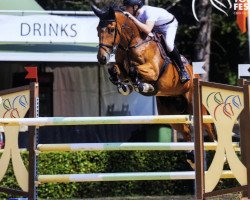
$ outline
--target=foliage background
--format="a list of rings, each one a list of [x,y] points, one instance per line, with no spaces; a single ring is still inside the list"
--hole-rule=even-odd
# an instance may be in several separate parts
[[[55,174],[68,174],[99,173],[132,172],[156,172],[179,171],[185,171],[188,167],[185,152],[147,151],[127,151],[119,152],[115,151],[89,152],[84,151],[80,152],[62,152],[40,153],[38,159],[38,175]],[[38,197],[45,199],[61,199],[105,197],[126,196],[152,196],[177,195],[193,194],[194,180],[188,180],[170,181],[132,181],[96,182],[74,183],[52,183],[42,184],[38,186]],[[18,186],[14,176],[12,167],[9,167],[7,173],[1,182],[0,186],[10,188],[14,188],[18,189]],[[26,152],[21,155],[24,159],[27,167],[28,160]],[[0,199],[6,198],[10,198],[10,196],[0,192]]]
[[[55,174],[68,174],[101,173],[132,172],[164,172],[187,171],[191,171],[192,170],[186,161],[186,153],[183,151],[178,151],[174,152],[170,151],[109,151],[90,152],[83,151],[79,152],[58,152],[40,153],[38,157],[38,175]],[[72,183],[52,183],[40,184],[38,187],[38,197],[42,199],[65,199],[88,198],[114,197],[151,196],[187,195],[194,195],[194,180],[162,180],[160,181],[130,181],[98,182]],[[0,185],[2,187],[19,189],[14,175],[12,167],[10,166]],[[234,186],[238,186],[235,179],[227,179],[220,182],[216,189],[227,188]],[[17,198],[17,196],[11,196],[0,192],[0,199]],[[25,162],[26,168],[28,161],[28,152],[22,152],[22,156]],[[207,155],[209,163],[214,152],[210,151]]]

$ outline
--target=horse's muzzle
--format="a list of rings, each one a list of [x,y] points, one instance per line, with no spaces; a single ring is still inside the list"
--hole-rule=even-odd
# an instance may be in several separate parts
[[[109,54],[104,55],[100,55],[98,54],[97,58],[99,63],[103,65],[107,64],[109,62],[110,56]]]

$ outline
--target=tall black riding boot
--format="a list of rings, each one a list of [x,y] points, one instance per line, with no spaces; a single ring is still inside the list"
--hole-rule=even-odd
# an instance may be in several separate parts
[[[169,52],[169,55],[172,60],[175,64],[176,67],[179,74],[179,78],[181,83],[183,84],[190,80],[189,74],[186,72],[182,61],[181,58],[181,57],[178,51],[175,46],[172,52]]]

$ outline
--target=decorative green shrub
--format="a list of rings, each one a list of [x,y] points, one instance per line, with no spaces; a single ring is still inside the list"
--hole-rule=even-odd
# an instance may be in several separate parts
[[[42,175],[49,174],[67,174],[90,173],[101,173],[124,172],[163,172],[186,171],[190,171],[191,170],[186,161],[185,152],[155,151],[114,151],[106,152],[66,152],[43,153],[38,156],[38,173]],[[127,196],[154,196],[177,195],[187,195],[194,194],[194,180],[167,180],[165,181],[133,181],[105,182],[65,183],[54,183],[42,184],[38,186],[38,196],[41,198],[50,198],[54,199],[104,197]],[[11,165],[6,175],[0,185],[6,187],[18,188]],[[230,187],[235,184],[232,180],[226,180],[226,186]],[[26,164],[27,162],[27,153],[22,153]],[[11,196],[1,193],[0,198],[5,198]]]
[[[145,151],[106,152],[65,152],[43,153],[38,156],[38,174],[65,174],[118,172],[157,172],[180,171],[186,171],[190,169],[186,161],[184,152]],[[187,194],[193,193],[193,181],[188,180],[184,181],[131,181],[109,182],[101,182],[58,184],[51,183],[38,185],[38,196],[41,198],[52,198],[56,199],[65,198],[76,198],[99,197],[146,195],[164,195]],[[11,164],[6,175],[1,183],[1,186],[14,188],[18,188],[13,172]],[[1,193],[0,198],[9,197],[8,195]],[[24,153],[25,164],[27,162],[27,153]]]

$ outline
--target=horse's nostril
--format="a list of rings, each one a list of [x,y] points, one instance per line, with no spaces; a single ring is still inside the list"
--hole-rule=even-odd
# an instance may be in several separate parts
[[[107,62],[107,58],[104,56],[99,56],[98,59],[99,63],[102,64],[106,64]]]

